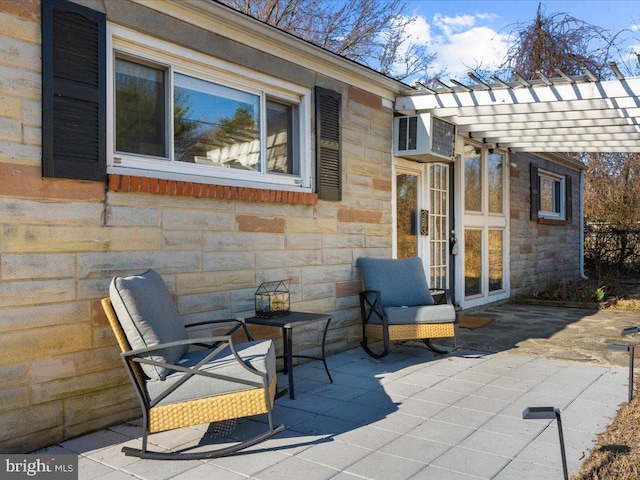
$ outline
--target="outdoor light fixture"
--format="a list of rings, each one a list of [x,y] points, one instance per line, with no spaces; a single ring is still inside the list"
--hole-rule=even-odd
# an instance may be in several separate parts
[[[564,479],[568,480],[568,472],[562,426],[560,409],[553,407],[528,407],[522,412],[523,419],[556,419],[559,436],[559,439],[563,469]]]
[[[636,326],[632,327],[625,327],[625,328],[621,330],[621,336],[624,336],[637,333],[640,332],[640,328],[639,326]]]
[[[625,350],[629,352],[629,378],[628,385],[629,383],[628,392],[628,402],[631,403],[633,396],[634,367],[634,345],[611,344],[607,348],[614,350]]]

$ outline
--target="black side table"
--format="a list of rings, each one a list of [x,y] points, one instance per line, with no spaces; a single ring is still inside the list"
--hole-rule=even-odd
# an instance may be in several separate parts
[[[288,389],[290,398],[294,400],[293,366],[292,361],[294,357],[318,360],[322,360],[330,382],[333,383],[326,361],[325,348],[326,337],[331,319],[331,315],[313,313],[299,312],[290,312],[290,314],[271,318],[252,317],[244,319],[246,323],[258,325],[278,327],[282,329],[284,357],[284,368],[283,372],[288,375],[289,388]],[[324,321],[326,321],[322,341],[322,357],[316,357],[305,355],[293,355],[292,351],[293,349],[292,333],[294,327]],[[279,396],[287,392],[280,392]]]

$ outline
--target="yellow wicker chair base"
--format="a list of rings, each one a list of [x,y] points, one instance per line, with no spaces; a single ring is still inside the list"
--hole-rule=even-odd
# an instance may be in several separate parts
[[[154,407],[149,410],[149,433],[155,433],[195,425],[222,421],[267,413],[268,409],[267,400],[263,389],[250,389],[191,401]],[[269,387],[270,401],[273,405],[276,391],[276,378],[274,377]]]
[[[417,340],[439,338],[449,338],[455,336],[455,326],[453,322],[447,323],[421,324],[412,324],[388,325],[389,341],[406,340]],[[365,327],[365,335],[370,338],[379,340],[383,338],[383,325],[367,324]]]

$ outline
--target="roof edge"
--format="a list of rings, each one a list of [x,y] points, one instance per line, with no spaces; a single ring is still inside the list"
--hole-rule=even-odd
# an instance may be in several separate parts
[[[339,55],[241,12],[213,0],[174,0],[169,2],[154,0],[131,0],[136,3],[228,38],[253,48],[261,44],[266,44],[268,48],[262,50],[278,57],[318,71],[328,70],[331,76],[348,84],[362,88],[364,79],[371,84],[371,92],[393,101],[398,94],[406,94],[414,88],[355,61]]]

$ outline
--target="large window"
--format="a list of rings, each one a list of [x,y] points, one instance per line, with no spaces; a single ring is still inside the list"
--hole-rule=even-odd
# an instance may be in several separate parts
[[[165,45],[165,51],[145,49],[113,36],[111,105],[112,131],[109,137],[112,155],[109,164],[112,171],[123,174],[128,169],[172,173],[181,176],[213,177],[229,184],[271,183],[296,188],[311,189],[309,139],[309,91],[274,78],[271,83],[262,75],[259,82],[249,76],[233,75],[229,71],[242,69],[228,67],[209,57],[172,45]],[[135,37],[137,43],[146,37],[113,27],[123,35]]]

